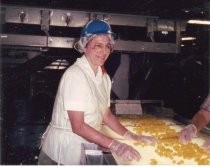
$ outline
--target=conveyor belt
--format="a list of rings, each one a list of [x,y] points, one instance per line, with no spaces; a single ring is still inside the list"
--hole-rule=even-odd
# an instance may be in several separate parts
[[[138,162],[133,161],[131,162],[125,162],[123,161],[115,155],[113,155],[118,165],[132,164],[137,165],[141,164],[146,165],[157,164],[164,165],[162,164],[173,165],[181,165],[179,164],[188,165],[196,165],[200,164],[205,165],[210,164],[210,153],[208,153],[201,147],[203,143],[209,136],[202,133],[199,133],[196,138],[193,139],[191,143],[185,145],[179,142],[178,137],[178,133],[184,126],[184,124],[180,124],[179,122],[172,120],[168,118],[165,119],[161,118],[159,119],[155,117],[154,118],[150,117],[145,117],[141,118],[130,119],[124,118],[120,118],[120,121],[130,130],[136,133],[147,135],[152,135],[157,136],[159,140],[158,144],[154,146],[148,145],[145,146],[135,142],[125,140],[106,126],[103,126],[103,133],[112,137],[115,139],[133,146],[134,148],[138,150],[141,155],[141,160]],[[136,126],[132,126],[133,122]]]

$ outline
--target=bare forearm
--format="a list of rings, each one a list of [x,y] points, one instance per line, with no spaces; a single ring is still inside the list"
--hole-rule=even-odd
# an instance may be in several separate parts
[[[207,111],[203,109],[200,109],[194,116],[192,120],[192,125],[193,123],[196,127],[198,131],[199,131],[205,127],[210,121],[210,113]]]
[[[89,125],[85,123],[84,118],[84,114],[83,112],[69,111],[68,110],[68,115],[71,123],[72,129],[73,132],[89,141],[95,143],[104,147],[108,147],[110,144],[112,140],[112,139],[102,134],[98,131],[93,128]]]
[[[105,114],[104,116],[104,120],[103,120],[105,124],[109,127],[114,131],[120,135],[122,136],[128,131],[119,121],[116,117],[112,114],[110,109],[108,109]]]
[[[75,132],[75,133],[89,141],[97,144],[104,147],[108,148],[109,144],[111,143],[112,139],[102,134],[87,124],[84,123],[80,128],[80,130],[76,131]]]

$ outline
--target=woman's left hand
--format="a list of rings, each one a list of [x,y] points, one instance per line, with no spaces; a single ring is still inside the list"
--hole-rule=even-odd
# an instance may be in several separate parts
[[[159,141],[154,137],[152,136],[138,135],[133,133],[129,131],[127,131],[124,135],[124,136],[126,139],[130,139],[144,144],[155,144]]]
[[[139,135],[136,141],[137,141],[144,144],[156,144],[157,143],[157,139],[155,137],[151,136]]]

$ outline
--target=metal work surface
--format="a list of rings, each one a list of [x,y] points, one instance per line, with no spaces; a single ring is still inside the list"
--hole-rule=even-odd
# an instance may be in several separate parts
[[[81,165],[115,165],[117,164],[115,160],[110,151],[105,151],[97,145],[92,143],[88,144],[84,144],[83,142],[82,146],[82,150]]]

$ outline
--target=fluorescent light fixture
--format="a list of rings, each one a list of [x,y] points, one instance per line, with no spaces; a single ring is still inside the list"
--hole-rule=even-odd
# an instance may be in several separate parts
[[[67,62],[52,62],[51,65],[58,66],[60,65],[67,66],[70,64]]]
[[[202,62],[200,61],[195,61],[197,64],[202,65]]]
[[[194,37],[182,37],[181,40],[183,41],[187,41],[196,40],[196,38]]]
[[[1,35],[1,38],[7,38],[9,36],[5,35]]]
[[[62,70],[68,67],[64,66],[47,66],[43,69],[57,70]]]
[[[162,34],[167,35],[168,33],[168,31],[161,31]]]
[[[210,25],[210,20],[188,20],[188,22],[186,23],[193,24],[197,24],[206,25]]]
[[[66,68],[68,68],[66,67],[70,64],[69,63],[68,61],[64,59],[62,60],[63,59],[59,59],[53,62],[49,65],[43,68],[45,69],[58,70],[62,70]]]

